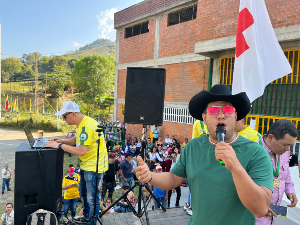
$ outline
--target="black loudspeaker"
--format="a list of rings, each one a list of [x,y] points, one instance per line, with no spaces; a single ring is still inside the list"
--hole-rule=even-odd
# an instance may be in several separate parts
[[[52,149],[49,148],[40,150],[40,155],[37,150],[31,148],[29,143],[23,143],[16,148],[15,163],[15,181],[14,204],[14,224],[19,225],[26,224],[27,217],[38,209],[42,209],[50,211],[54,213],[58,208],[59,201],[62,195],[63,163],[64,153],[62,150]]]
[[[163,68],[157,68],[127,67],[127,73],[126,86],[124,123],[134,124],[157,125],[163,125],[163,120],[164,100],[165,92],[166,70]]]

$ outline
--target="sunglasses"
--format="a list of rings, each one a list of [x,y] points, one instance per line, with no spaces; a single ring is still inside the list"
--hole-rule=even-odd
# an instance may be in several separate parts
[[[62,115],[65,120],[67,116],[68,115],[72,113],[73,112],[69,112],[69,113]]]
[[[108,203],[112,203],[110,202],[105,202]]]
[[[235,108],[232,106],[210,106],[212,107],[208,107],[207,110],[206,114],[210,117],[217,117],[220,111],[221,109],[222,111],[226,117],[233,116],[235,115]]]

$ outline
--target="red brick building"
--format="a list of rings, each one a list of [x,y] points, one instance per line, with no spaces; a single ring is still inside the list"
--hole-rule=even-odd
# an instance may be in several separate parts
[[[167,72],[166,76],[164,121],[160,131],[163,137],[167,134],[174,135],[182,143],[185,137],[191,138],[194,119],[188,114],[188,102],[194,95],[200,91],[209,89],[214,84],[222,83],[231,86],[235,51],[235,39],[239,8],[239,0],[144,0],[144,1],[129,7],[115,14],[114,26],[117,31],[117,44],[115,84],[115,99],[114,120],[123,121],[123,109],[125,102],[126,67],[154,67],[165,68]],[[264,95],[253,102],[249,118],[256,119],[256,127],[261,133],[265,133],[271,123],[279,118],[287,118],[293,121],[300,131],[300,91],[298,91],[299,77],[300,21],[300,0],[265,0],[272,24],[280,44],[291,64],[294,72],[289,75],[270,84],[266,89]],[[141,136],[142,130],[142,125],[128,125],[127,131],[132,135]]]

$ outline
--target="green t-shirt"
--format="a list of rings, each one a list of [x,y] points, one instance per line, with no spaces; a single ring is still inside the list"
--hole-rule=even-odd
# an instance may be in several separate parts
[[[190,218],[189,225],[201,224],[206,225],[210,224],[235,225],[255,225],[256,221],[254,215],[243,205],[238,196],[231,172],[218,162],[215,157],[215,145],[209,141],[209,135],[205,135],[193,139],[188,143],[182,151],[179,159],[171,171],[176,175],[180,177],[187,177],[192,198],[193,216]],[[269,156],[262,146],[243,137],[239,136],[237,140],[231,144],[236,153],[238,159],[243,167],[252,179],[257,185],[266,187],[273,190],[273,182],[272,165]]]

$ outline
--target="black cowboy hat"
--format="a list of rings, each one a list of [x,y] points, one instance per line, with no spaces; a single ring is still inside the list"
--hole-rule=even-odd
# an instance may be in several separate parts
[[[189,104],[189,111],[192,117],[199,120],[203,120],[202,115],[204,111],[204,110],[209,103],[217,101],[225,101],[230,103],[235,107],[237,114],[237,121],[242,119],[247,115],[251,108],[250,101],[248,97],[245,92],[240,93],[235,95],[233,95],[227,86],[222,84],[220,85],[214,85],[209,92],[204,90],[195,95],[190,101]]]

